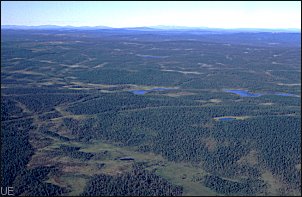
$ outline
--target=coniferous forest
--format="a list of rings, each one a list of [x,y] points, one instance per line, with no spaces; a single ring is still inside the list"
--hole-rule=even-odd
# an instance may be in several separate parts
[[[166,196],[214,195],[249,196],[254,195],[301,196],[301,33],[235,32],[178,31],[144,31],[132,29],[67,30],[30,30],[1,30],[1,187],[12,187],[15,196]]]

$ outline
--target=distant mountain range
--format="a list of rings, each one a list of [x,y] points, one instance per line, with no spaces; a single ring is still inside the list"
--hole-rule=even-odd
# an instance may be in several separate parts
[[[101,26],[83,26],[79,27],[71,26],[66,26],[48,25],[32,26],[14,25],[1,25],[1,29],[33,29],[112,29],[111,27]]]
[[[109,29],[118,29],[129,30],[150,31],[209,31],[214,32],[212,31],[229,32],[288,32],[293,32],[300,33],[302,29],[292,28],[283,28],[285,29],[280,28],[276,29],[254,28],[232,28],[228,29],[224,28],[218,28],[198,27],[176,26],[170,26],[162,25],[146,27],[129,27],[117,28],[105,26],[82,26],[78,27],[72,26],[67,26],[47,25],[33,26],[13,25],[1,25],[1,29],[13,29],[28,30],[32,29],[43,30],[57,30],[62,29],[69,30],[67,29],[74,30],[78,29],[81,30],[88,30]]]

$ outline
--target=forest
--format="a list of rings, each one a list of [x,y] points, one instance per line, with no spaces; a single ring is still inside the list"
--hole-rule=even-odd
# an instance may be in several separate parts
[[[207,196],[225,195],[246,196],[301,196],[301,45],[301,33],[223,33],[191,32],[119,30],[106,30],[2,30],[1,55],[1,187],[14,187],[14,195],[21,196]],[[243,96],[227,90],[246,91],[260,96]]]
[[[182,193],[182,187],[172,185],[164,179],[152,173],[142,169],[142,167],[138,164],[136,164],[131,172],[129,172],[117,177],[114,177],[106,175],[98,175],[94,177],[88,182],[86,187],[81,195],[86,196],[132,196],[180,196]]]

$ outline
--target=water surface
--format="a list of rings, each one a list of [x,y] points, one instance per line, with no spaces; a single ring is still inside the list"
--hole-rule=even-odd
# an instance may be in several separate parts
[[[227,89],[223,91],[231,93],[233,93],[238,95],[242,97],[258,97],[263,95],[264,94],[256,93],[252,93],[247,90],[239,90],[231,89]]]
[[[163,91],[168,90],[172,90],[175,88],[151,88],[153,89],[145,90],[133,90],[129,91],[132,92],[134,94],[139,95],[143,95],[149,92],[156,91]]]
[[[134,93],[132,94],[141,95],[145,94],[149,91],[145,90],[131,90],[130,92]]]
[[[297,95],[288,93],[274,92],[258,93],[252,93],[247,90],[230,89],[225,89],[222,91],[226,92],[233,93],[238,95],[242,97],[257,97],[265,95],[275,95],[279,96],[294,97],[300,97]]]
[[[276,93],[274,94],[280,96],[293,97],[298,97],[298,95],[296,95],[288,93]]]

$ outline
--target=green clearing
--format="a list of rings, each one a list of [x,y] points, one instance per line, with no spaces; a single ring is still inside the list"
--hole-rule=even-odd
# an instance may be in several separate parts
[[[79,168],[75,176],[68,174],[63,174],[60,178],[63,184],[71,185],[72,192],[67,195],[78,195],[83,189],[84,185],[87,180],[83,175],[90,176],[94,174],[104,173],[110,175],[117,175],[130,170],[133,162],[131,161],[122,161],[117,158],[129,156],[135,159],[135,162],[146,162],[147,168],[149,170],[155,170],[157,174],[177,185],[183,186],[184,190],[184,195],[192,196],[205,195],[214,196],[218,194],[205,187],[197,181],[194,181],[194,178],[200,178],[207,174],[201,167],[197,167],[187,163],[180,163],[170,162],[166,160],[161,156],[153,153],[143,153],[135,151],[135,147],[122,147],[100,141],[95,141],[91,143],[65,142],[56,141],[56,142],[44,150],[48,150],[57,148],[61,145],[77,146],[82,148],[80,150],[84,152],[97,153],[104,151],[108,151],[110,153],[110,157],[103,160],[90,160],[85,163],[89,166]],[[67,157],[59,157],[56,159],[64,163],[65,162],[76,162],[72,159]],[[105,164],[103,168],[99,170],[95,169],[96,165],[101,163]]]
[[[60,181],[61,181],[67,185],[67,187],[70,187],[71,191],[71,192],[66,195],[70,196],[76,196],[80,195],[83,191],[86,184],[86,182],[90,179],[81,175],[79,175],[67,174],[60,177]]]
[[[177,185],[179,185],[183,186],[184,190],[184,195],[187,196],[218,196],[216,195],[218,194],[206,187],[202,186],[202,184],[194,181],[194,178],[200,178],[205,175],[208,174],[201,169],[202,168],[197,168],[189,164],[177,163],[168,162],[163,166],[158,167],[156,173],[161,176],[167,179],[173,183]]]

